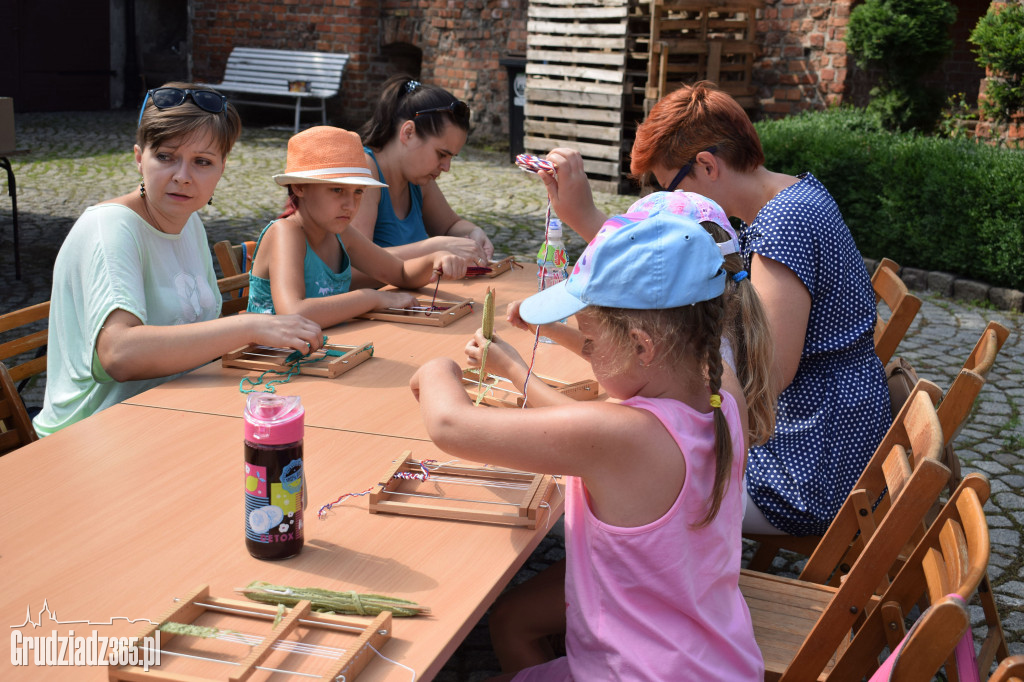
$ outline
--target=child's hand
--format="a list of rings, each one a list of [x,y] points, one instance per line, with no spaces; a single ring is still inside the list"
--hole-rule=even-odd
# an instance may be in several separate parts
[[[465,278],[468,263],[466,259],[460,257],[448,252],[436,252],[434,256],[433,272],[430,281],[434,283],[439,275],[445,279],[455,280]]]
[[[254,325],[252,337],[254,343],[276,348],[291,348],[307,354],[322,347],[324,342],[321,327],[316,323],[300,315],[295,314],[281,315],[269,315],[256,314],[245,316],[251,318]]]
[[[415,372],[410,381],[410,388],[415,398],[419,402],[421,386],[434,381],[443,380],[449,376],[457,383],[461,391],[462,373],[458,365],[452,359],[439,357],[429,361],[423,365]]]
[[[511,378],[509,375],[518,367],[525,369],[527,365],[517,351],[509,344],[500,338],[497,334],[493,334],[487,354],[485,372]],[[479,367],[483,348],[486,342],[481,329],[478,329],[474,336],[467,344],[465,350],[470,367]]]
[[[417,298],[413,293],[406,291],[384,291],[374,290],[379,300],[373,310],[384,310],[389,308],[402,309],[411,308],[417,305]]]
[[[492,257],[493,256],[494,248],[486,233],[481,228],[477,227],[466,236],[475,242],[480,247],[484,254],[486,261],[482,265],[486,266]]]
[[[535,327],[524,321],[519,314],[519,309],[522,302],[521,300],[517,300],[508,304],[506,315],[506,319],[512,326],[532,333],[535,331]]]

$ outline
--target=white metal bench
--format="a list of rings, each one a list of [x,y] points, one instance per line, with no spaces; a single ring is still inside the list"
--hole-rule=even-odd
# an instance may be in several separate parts
[[[338,94],[344,69],[349,59],[349,54],[234,47],[229,56],[222,82],[206,84],[226,93],[241,93],[245,95],[262,95],[293,98],[294,104],[280,102],[230,98],[233,103],[287,109],[294,109],[294,131],[298,132],[301,112],[320,110],[322,123],[327,125],[325,99]],[[319,104],[303,105],[304,100],[319,99]]]

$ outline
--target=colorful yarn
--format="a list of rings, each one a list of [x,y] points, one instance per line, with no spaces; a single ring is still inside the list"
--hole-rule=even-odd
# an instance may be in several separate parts
[[[549,172],[553,172],[557,169],[552,162],[530,154],[519,154],[515,160],[515,164],[523,171],[532,173]]]
[[[417,463],[421,469],[421,473],[401,471],[397,472],[392,477],[396,479],[426,481],[430,478],[430,471],[429,466],[437,463],[437,460],[422,460]],[[344,494],[334,501],[324,505],[318,510],[317,515],[319,519],[323,520],[327,512],[336,505],[351,497],[363,496],[372,492],[374,488],[372,487],[360,492]]]
[[[717,394],[712,394],[710,397],[710,406],[715,409],[720,408],[722,403],[721,395]]]

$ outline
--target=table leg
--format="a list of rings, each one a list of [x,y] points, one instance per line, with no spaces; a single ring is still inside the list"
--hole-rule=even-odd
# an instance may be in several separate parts
[[[9,160],[5,157],[0,157],[0,166],[7,171],[9,193],[12,203],[13,233],[13,239],[15,263],[15,276],[17,280],[21,281],[19,241],[19,235],[15,178],[12,167]]]

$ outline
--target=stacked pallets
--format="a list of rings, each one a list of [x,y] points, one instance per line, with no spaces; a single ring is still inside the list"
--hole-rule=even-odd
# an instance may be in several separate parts
[[[747,107],[756,105],[751,84],[752,63],[757,50],[754,40],[754,11],[764,0],[736,0],[728,3],[690,0],[529,0],[526,79],[525,150],[540,156],[561,145],[580,150],[594,189],[616,192],[628,189],[629,153],[637,126],[656,100],[682,83],[705,79],[714,80]]]

